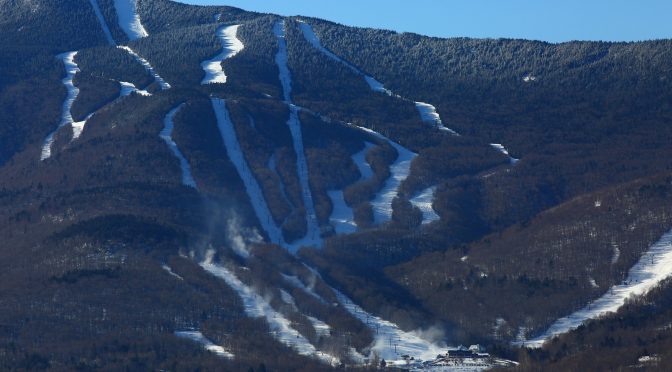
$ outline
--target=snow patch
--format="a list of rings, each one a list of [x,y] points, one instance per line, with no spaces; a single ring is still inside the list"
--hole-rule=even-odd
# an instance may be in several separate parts
[[[302,290],[309,295],[313,297],[323,303],[327,302],[318,294],[314,290],[313,285],[307,286],[296,276],[292,275],[281,274],[284,280],[293,286]]]
[[[227,155],[237,170],[244,184],[254,210],[261,225],[272,243],[280,245],[284,243],[281,230],[276,226],[269,208],[265,200],[262,190],[248,165],[238,141],[234,126],[232,122],[224,100],[212,97],[211,102],[216,116],[218,128],[226,149]]]
[[[98,20],[105,35],[107,41],[109,45],[116,45],[116,44],[112,36],[108,26],[102,13],[99,5],[97,0],[89,0],[90,3]]]
[[[119,25],[131,41],[149,36],[149,35],[142,24],[139,16],[137,12],[137,0],[114,0],[114,4],[116,11]]]
[[[490,146],[494,148],[496,150],[509,158],[511,164],[514,165],[519,162],[519,159],[518,159],[511,157],[507,149],[501,144],[490,144]]]
[[[223,347],[215,344],[204,336],[200,331],[178,331],[174,333],[178,337],[187,339],[197,343],[203,346],[207,350],[221,357],[228,359],[234,359],[234,354],[228,351]]]
[[[672,274],[672,231],[669,231],[644,254],[635,266],[630,269],[627,279],[622,284],[613,286],[606,294],[590,303],[582,309],[566,317],[559,319],[546,331],[541,336],[517,344],[531,348],[539,348],[548,340],[556,336],[570,331],[578,327],[588,320],[597,318],[610,313],[616,312],[630,297],[644,295]]]
[[[332,203],[333,209],[330,218],[330,222],[334,227],[336,234],[350,234],[357,231],[357,226],[354,220],[354,214],[352,209],[346,204],[342,190],[332,190],[327,192],[328,195]]]
[[[145,90],[141,90],[136,87],[133,83],[120,81],[119,83],[120,85],[120,97],[123,97],[128,96],[134,93],[135,93],[142,96],[152,96],[152,94]]]
[[[202,62],[201,65],[205,72],[205,76],[201,83],[203,85],[217,83],[227,83],[227,77],[223,70],[222,65],[223,61],[234,56],[244,49],[244,45],[237,37],[237,32],[240,25],[233,25],[231,26],[222,26],[217,31],[217,36],[222,45],[222,52],[212,59]]]
[[[435,197],[436,187],[430,187],[424,190],[419,193],[414,197],[410,199],[411,204],[419,209],[422,213],[422,224],[428,224],[439,220],[440,216],[434,211],[433,206],[433,202]]]
[[[170,275],[182,281],[184,280],[184,278],[174,272],[168,265],[164,264],[162,265],[162,269],[168,273]]]
[[[312,324],[315,331],[319,338],[320,337],[329,337],[331,334],[331,328],[329,325],[322,321],[314,317],[309,316],[305,316]]]
[[[42,147],[41,156],[40,160],[43,161],[51,157],[51,150],[56,132],[65,125],[72,124],[74,121],[71,111],[73,105],[80,91],[74,84],[74,77],[80,70],[74,59],[78,52],[74,51],[64,53],[57,56],[64,64],[66,73],[66,77],[62,81],[63,85],[66,87],[67,95],[62,107],[61,121],[57,129],[50,133],[46,138]]]
[[[182,172],[182,184],[193,188],[198,189],[195,181],[192,175],[190,165],[179,149],[177,145],[172,138],[172,135],[174,127],[174,118],[175,116],[183,106],[183,103],[170,111],[166,116],[164,120],[164,127],[159,136],[167,145],[179,161]]]
[[[459,135],[457,132],[444,126],[441,119],[439,114],[434,106],[428,103],[420,102],[415,102],[416,107],[423,121],[431,124],[439,130],[448,132],[454,135]]]
[[[370,149],[376,147],[371,143],[365,141],[365,148],[361,151],[353,155],[352,158],[359,171],[361,176],[361,180],[367,180],[373,177],[374,173],[370,165],[366,159],[366,156]]]
[[[171,88],[171,85],[166,82],[155,70],[148,61],[139,55],[128,46],[118,46],[117,48],[124,50],[143,66],[148,73],[153,76],[155,80],[160,86],[162,90],[166,90]]]

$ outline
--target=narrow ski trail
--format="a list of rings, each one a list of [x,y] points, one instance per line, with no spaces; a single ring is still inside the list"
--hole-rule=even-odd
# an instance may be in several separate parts
[[[429,187],[410,199],[411,204],[419,209],[422,213],[422,224],[428,224],[439,220],[440,216],[434,211],[433,206],[433,202],[435,197],[436,187]]]
[[[373,77],[368,75],[357,67],[332,52],[323,46],[319,38],[315,33],[311,25],[303,21],[299,20],[299,26],[305,39],[316,49],[326,56],[350,69],[354,73],[362,77],[373,91],[393,96],[407,101],[411,101],[394,93]],[[459,135],[457,132],[444,126],[442,121],[436,109],[433,105],[427,103],[414,101],[415,106],[422,121],[435,127],[439,130],[447,132],[453,135]]]
[[[295,329],[292,326],[290,321],[281,314],[272,308],[268,301],[253,289],[238,279],[233,272],[221,265],[213,262],[213,256],[214,252],[210,251],[206,259],[200,265],[203,269],[212,275],[222,280],[236,292],[243,302],[245,312],[247,316],[254,318],[264,318],[269,326],[272,335],[280,342],[290,347],[301,355],[312,357],[322,361],[330,365],[338,365],[339,359],[324,352],[317,350],[315,346]]]
[[[198,189],[197,185],[192,175],[190,165],[172,138],[172,135],[174,127],[174,116],[180,111],[184,104],[180,104],[180,105],[171,110],[166,116],[164,120],[164,127],[159,135],[161,139],[163,139],[166,144],[180,162],[182,177],[182,184],[193,188]]]
[[[201,83],[203,85],[217,83],[227,83],[227,76],[223,70],[222,65],[223,61],[234,56],[244,49],[244,44],[237,37],[238,29],[241,25],[233,25],[231,26],[222,26],[217,31],[217,36],[222,45],[222,52],[212,59],[202,62],[201,65],[205,73],[205,76]]]
[[[153,76],[155,80],[159,85],[162,90],[166,90],[171,88],[171,85],[164,80],[155,70],[151,64],[144,58],[142,57],[129,47],[127,46],[118,46],[117,48],[124,50],[143,66],[148,73]]]
[[[650,248],[630,270],[627,279],[621,284],[613,286],[609,291],[580,310],[558,320],[553,324],[542,334],[532,339],[519,342],[515,344],[533,348],[539,348],[547,341],[554,337],[577,328],[588,320],[595,319],[607,314],[616,312],[631,297],[644,295],[663,281],[672,275],[672,230],[664,235],[654,244]]]
[[[114,0],[114,4],[118,20],[118,24],[127,36],[130,41],[131,41],[150,36],[142,24],[138,13],[137,12],[137,0]]]
[[[90,3],[99,22],[102,30],[104,34],[109,45],[116,45],[106,21],[103,15],[97,0],[89,0]]]
[[[67,97],[63,104],[61,119],[59,126],[47,136],[43,144],[40,159],[43,161],[51,157],[51,150],[54,140],[54,138],[59,129],[69,124],[74,124],[74,120],[71,111],[73,105],[80,91],[74,84],[74,77],[80,70],[74,60],[78,52],[74,51],[64,53],[57,56],[65,65],[66,77],[61,81],[67,90]],[[73,125],[73,138],[75,130]]]
[[[494,143],[489,145],[497,151],[508,157],[511,164],[512,165],[516,165],[519,161],[519,159],[515,158],[512,157],[509,153],[507,149],[501,144],[494,144]]]
[[[297,158],[297,171],[302,191],[302,195],[306,212],[307,228],[307,233],[304,238],[291,244],[289,248],[294,251],[298,250],[301,246],[313,246],[322,247],[322,242],[319,226],[314,206],[312,194],[310,187],[307,161],[305,156],[301,126],[299,118],[299,108],[291,103],[291,74],[288,67],[288,56],[287,45],[285,35],[285,21],[279,21],[274,26],[273,30],[278,42],[278,51],[275,60],[279,70],[284,99],[288,105],[290,110],[290,116],[287,124],[291,133]]]
[[[228,351],[223,347],[215,344],[210,340],[205,337],[200,331],[178,331],[174,333],[178,337],[190,340],[201,345],[205,349],[213,353],[218,356],[228,359],[234,359],[234,354]]]
[[[282,231],[276,226],[269,208],[267,204],[260,186],[248,165],[237,137],[233,123],[231,119],[224,100],[216,98],[211,98],[212,105],[216,116],[218,128],[227,152],[229,158],[237,170],[243,182],[250,199],[252,206],[261,225],[271,242],[278,245],[284,245]]]

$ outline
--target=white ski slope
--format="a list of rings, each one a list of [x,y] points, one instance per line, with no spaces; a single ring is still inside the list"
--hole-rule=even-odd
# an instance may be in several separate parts
[[[331,328],[329,325],[322,321],[316,318],[310,316],[306,316],[306,317],[311,323],[318,337],[326,337],[330,336],[331,332]]]
[[[285,21],[279,21],[274,26],[273,30],[276,36],[278,43],[278,51],[275,60],[280,72],[279,76],[283,90],[284,99],[289,106],[290,110],[290,116],[287,124],[291,133],[297,158],[297,172],[302,190],[302,194],[304,205],[306,211],[307,233],[304,238],[291,244],[290,249],[294,251],[298,250],[301,246],[313,246],[322,247],[322,240],[320,234],[320,230],[314,206],[312,194],[310,187],[307,161],[305,155],[302,135],[301,124],[299,118],[299,108],[291,103],[291,75],[288,66],[288,56],[287,45],[285,35]]]
[[[311,25],[303,21],[298,20],[298,23],[305,39],[315,48],[326,56],[337,62],[342,64],[356,74],[364,78],[368,85],[374,91],[392,95],[391,91],[385,88],[383,84],[372,77],[367,75],[356,67],[322,46],[321,42],[315,33]]]
[[[320,295],[315,292],[313,288],[305,285],[297,276],[291,275],[281,274],[284,280],[293,286],[297,288],[301,289],[306,293],[323,303],[327,303]]]
[[[444,126],[440,116],[434,106],[428,103],[420,102],[415,102],[416,107],[423,121],[431,124],[439,130],[448,132],[454,135],[459,135],[457,132]]]
[[[97,0],[89,0],[90,3],[105,35],[107,41],[109,45],[116,45],[116,44],[112,36],[108,26],[102,13],[99,5]]]
[[[418,155],[414,153],[379,133],[367,128],[359,127],[361,129],[389,143],[397,151],[398,156],[394,163],[390,166],[390,177],[385,183],[383,187],[375,197],[371,204],[373,208],[374,216],[374,223],[379,224],[390,221],[392,216],[392,202],[397,197],[399,188],[402,182],[409,176],[412,161]]]
[[[519,159],[518,159],[511,157],[507,149],[501,144],[490,144],[494,149],[503,154],[509,158],[511,164],[514,165],[519,162]]]
[[[357,231],[357,226],[354,220],[354,214],[352,208],[349,207],[345,201],[343,190],[331,190],[326,192],[331,201],[333,208],[329,219],[334,228],[335,232],[338,234],[350,234]]]
[[[262,190],[248,165],[238,141],[234,126],[231,120],[224,100],[212,97],[211,102],[216,116],[218,128],[226,149],[227,155],[237,170],[245,186],[254,210],[261,225],[272,243],[284,246],[284,242],[281,230],[276,226],[269,208],[265,200]]]
[[[365,324],[372,330],[374,341],[371,347],[371,352],[377,354],[379,358],[395,364],[395,361],[401,361],[403,355],[408,355],[414,357],[415,359],[432,360],[438,355],[444,353],[448,348],[444,345],[439,345],[425,340],[420,337],[414,332],[407,332],[402,330],[395,324],[368,313],[338,290],[332,288],[339,301],[348,312]]]
[[[274,310],[271,306],[268,301],[251,288],[238,279],[235,274],[223,266],[212,262],[214,252],[209,251],[206,260],[200,264],[202,268],[214,276],[221,279],[237,293],[243,302],[245,312],[247,316],[254,318],[264,318],[269,326],[272,334],[278,341],[294,349],[301,355],[313,357],[326,363],[331,365],[335,365],[339,362],[338,358],[317,350],[307,339],[291,326],[291,322],[281,314]]]
[[[394,96],[404,100],[406,99],[394,93],[373,77],[366,74],[358,68],[327,49],[321,43],[321,42],[310,25],[304,21],[299,20],[298,23],[304,37],[313,47],[331,59],[342,64],[356,74],[362,77],[373,91],[377,92],[384,93],[390,96]],[[444,126],[440,117],[435,107],[430,104],[422,102],[414,102],[422,121],[430,123],[439,130],[448,132],[454,135],[459,135],[457,132]]]
[[[178,337],[188,339],[201,345],[207,350],[221,357],[228,359],[234,359],[234,354],[228,351],[223,347],[215,344],[204,336],[200,331],[178,331],[174,333]]]
[[[547,330],[541,335],[533,339],[515,343],[530,348],[539,348],[547,341],[558,335],[565,333],[577,328],[585,322],[616,311],[631,297],[644,295],[672,274],[672,229],[652,246],[630,270],[627,278],[623,284],[613,286],[608,292],[582,309],[566,317],[559,319]]]
[[[155,70],[148,61],[139,55],[128,46],[118,46],[117,48],[124,50],[130,54],[135,60],[142,64],[145,69],[149,74],[153,76],[155,80],[160,86],[162,90],[166,90],[171,88],[170,84],[165,81]]]
[[[79,93],[79,89],[75,86],[73,81],[75,76],[80,70],[74,59],[78,52],[74,51],[64,53],[57,56],[65,65],[66,76],[62,81],[63,85],[66,87],[67,95],[62,107],[61,121],[58,127],[46,137],[42,147],[41,156],[42,162],[51,156],[51,150],[56,132],[65,125],[75,123],[71,113],[72,106]]]
[[[240,25],[233,25],[231,26],[222,26],[217,31],[217,36],[222,45],[222,52],[212,59],[202,62],[201,65],[205,72],[205,76],[201,83],[203,85],[217,83],[227,83],[227,77],[223,70],[222,64],[224,60],[234,56],[244,49],[244,45],[237,37],[237,32]]]
[[[183,277],[177,274],[173,271],[171,267],[165,264],[162,264],[162,269],[168,273],[170,275],[178,279],[179,280],[183,281],[184,279]]]
[[[439,220],[440,216],[434,211],[433,206],[434,196],[435,198],[436,187],[430,187],[418,193],[415,197],[410,199],[411,204],[419,209],[422,213],[423,218],[422,220],[422,224],[428,224]]]
[[[149,35],[142,24],[139,16],[137,12],[137,0],[114,0],[114,4],[116,11],[119,25],[124,32],[131,41],[149,36]]]
[[[134,93],[144,96],[151,96],[152,94],[145,90],[141,90],[136,87],[133,83],[120,81],[122,82],[119,82],[121,88],[120,91],[120,97],[130,96],[133,92]]]
[[[366,159],[366,156],[370,149],[376,146],[369,142],[365,142],[365,148],[361,151],[353,155],[352,158],[359,171],[361,176],[361,180],[367,180],[373,177],[374,173],[370,165]]]
[[[179,161],[182,173],[182,181],[183,185],[198,189],[197,185],[192,175],[190,165],[179,149],[177,145],[172,138],[172,135],[174,127],[174,118],[175,116],[183,106],[181,103],[180,105],[171,110],[166,116],[164,120],[164,127],[159,135],[164,141]]]

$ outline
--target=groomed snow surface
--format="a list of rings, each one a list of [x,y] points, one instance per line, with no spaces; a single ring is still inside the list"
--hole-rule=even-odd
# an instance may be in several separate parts
[[[415,102],[416,107],[423,121],[431,124],[438,129],[455,135],[459,135],[457,132],[444,126],[439,114],[434,106],[430,104],[422,102]]]
[[[174,333],[178,337],[188,339],[201,345],[207,350],[221,357],[228,359],[233,359],[235,355],[226,350],[224,347],[216,345],[211,341],[204,336],[200,331],[179,331]]]
[[[336,234],[350,234],[357,231],[357,226],[354,220],[354,214],[352,208],[349,207],[345,201],[343,191],[341,190],[331,190],[327,192],[333,207],[330,218],[330,222],[334,227]]]
[[[390,176],[379,193],[375,197],[371,204],[373,208],[374,219],[374,223],[381,224],[390,221],[392,216],[392,202],[398,195],[399,188],[402,182],[409,176],[412,161],[418,155],[396,143],[379,133],[367,128],[360,127],[360,129],[365,131],[389,143],[397,152],[398,156],[394,163],[390,167]]]
[[[616,312],[630,297],[644,295],[672,274],[672,231],[667,233],[644,254],[636,265],[631,268],[627,278],[623,284],[614,286],[605,294],[582,309],[566,317],[559,319],[543,334],[533,339],[516,343],[520,345],[532,348],[539,348],[547,341],[558,335],[568,332],[578,327],[588,320],[597,318],[606,314]]]
[[[119,25],[131,41],[146,37],[149,35],[142,24],[139,16],[137,12],[137,0],[114,0],[114,4],[116,11]]]
[[[145,90],[141,90],[136,87],[133,83],[127,82],[119,82],[120,86],[120,97],[123,97],[128,96],[134,93],[144,96],[151,96],[152,94]]]
[[[302,190],[303,203],[306,211],[307,233],[303,239],[292,243],[290,249],[294,251],[298,250],[301,246],[313,246],[322,247],[322,240],[320,234],[320,229],[315,211],[312,193],[310,187],[307,161],[305,155],[302,134],[301,124],[299,118],[299,108],[292,104],[291,97],[292,86],[291,85],[291,75],[288,66],[288,58],[287,45],[285,37],[285,25],[284,21],[278,21],[274,26],[273,30],[276,36],[278,43],[278,51],[275,60],[279,70],[279,77],[283,90],[283,96],[290,109],[290,116],[287,124],[290,130],[297,159],[297,172]]]
[[[107,41],[109,45],[115,45],[115,42],[112,36],[108,26],[102,13],[99,5],[97,0],[89,0],[90,3],[98,20],[105,35]]]
[[[422,224],[428,224],[435,221],[439,221],[440,217],[433,209],[433,203],[435,196],[436,187],[430,187],[418,193],[415,197],[410,199],[411,204],[419,209],[422,213]]]
[[[183,185],[197,189],[196,183],[192,175],[190,165],[179,149],[177,145],[172,138],[172,134],[174,127],[174,117],[184,105],[181,104],[169,112],[164,119],[164,127],[159,136],[161,137],[179,161],[182,173],[182,181]]]
[[[291,322],[281,314],[274,310],[267,300],[266,300],[253,289],[245,284],[236,277],[234,273],[223,266],[212,262],[214,252],[210,251],[205,261],[200,264],[202,268],[214,276],[223,280],[238,294],[243,302],[245,312],[247,316],[254,318],[264,318],[269,326],[272,335],[280,342],[292,348],[301,355],[313,357],[326,363],[331,365],[335,365],[339,363],[339,359],[326,353],[317,350],[307,339],[291,326]]]
[[[509,158],[511,164],[514,165],[520,160],[512,157],[511,157],[507,149],[501,144],[491,144],[491,148],[492,147],[499,152],[503,154]]]
[[[237,32],[240,25],[235,25],[231,26],[222,26],[217,31],[217,36],[222,45],[222,52],[210,60],[207,60],[201,63],[201,65],[206,75],[200,84],[227,83],[227,77],[223,70],[222,65],[223,61],[234,56],[244,49],[244,45],[237,37]]]
[[[74,84],[74,77],[80,70],[74,59],[77,54],[76,50],[73,52],[67,52],[57,56],[65,65],[66,76],[62,81],[63,85],[66,87],[67,95],[62,107],[61,121],[57,129],[50,133],[46,138],[43,145],[41,153],[41,161],[48,159],[51,155],[51,150],[56,132],[63,126],[74,123],[74,120],[71,113],[72,106],[79,93],[79,89]]]
[[[143,66],[148,73],[153,76],[155,80],[160,86],[162,90],[166,90],[171,88],[170,84],[167,83],[154,69],[149,62],[134,51],[130,47],[126,46],[118,46],[118,48],[124,50]]]
[[[220,134],[225,145],[227,154],[237,170],[244,184],[251,203],[258,219],[262,227],[267,234],[272,243],[280,245],[284,244],[281,230],[276,226],[264,197],[262,190],[248,165],[241,149],[233,123],[231,119],[224,100],[216,98],[211,98],[212,105],[215,113]]]

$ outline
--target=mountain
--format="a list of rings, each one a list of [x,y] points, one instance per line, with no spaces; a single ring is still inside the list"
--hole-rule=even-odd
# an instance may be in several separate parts
[[[481,370],[494,367],[527,370],[610,370],[629,367],[664,369],[670,356],[669,275],[672,271],[672,40],[630,43],[574,42],[555,44],[527,40],[440,38],[345,26],[318,19],[255,13],[227,6],[194,6],[163,0],[0,0],[0,369],[311,371],[338,369]],[[457,346],[479,344],[471,352]]]

